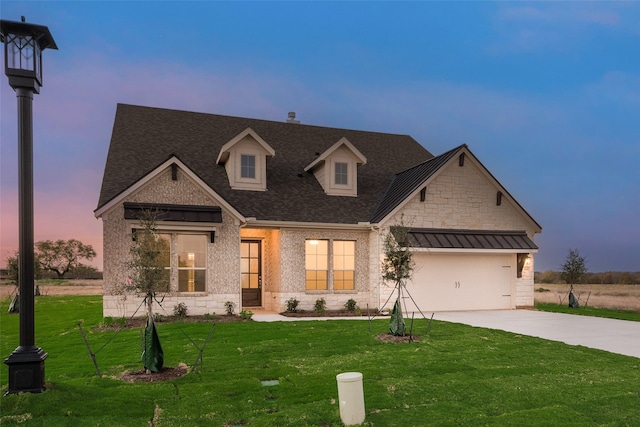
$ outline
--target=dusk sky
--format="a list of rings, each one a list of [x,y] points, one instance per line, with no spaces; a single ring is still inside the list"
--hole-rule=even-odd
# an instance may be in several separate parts
[[[558,270],[569,250],[576,247],[587,260],[589,271],[640,271],[640,2],[220,2],[192,1],[46,2],[0,1],[1,19],[47,25],[60,49],[44,51],[44,86],[34,100],[35,241],[74,238],[93,246],[99,256],[92,264],[102,269],[102,223],[94,217],[117,103],[121,103],[281,121],[293,110],[302,124],[409,134],[436,156],[464,143],[544,229],[534,240],[540,248],[535,263],[535,271]],[[15,94],[2,74],[0,86],[1,265],[18,247],[17,123]]]

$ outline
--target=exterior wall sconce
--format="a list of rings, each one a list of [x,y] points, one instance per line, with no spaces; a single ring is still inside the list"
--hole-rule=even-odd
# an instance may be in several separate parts
[[[530,259],[530,254],[526,253],[518,253],[517,256],[517,278],[522,278],[523,269],[525,265],[529,266],[531,262]]]

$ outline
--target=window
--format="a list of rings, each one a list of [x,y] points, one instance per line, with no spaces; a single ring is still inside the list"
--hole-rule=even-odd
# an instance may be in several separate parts
[[[328,274],[328,240],[313,240],[305,240],[305,255],[306,277],[306,290],[327,290]]]
[[[335,184],[342,185],[348,185],[348,163],[336,162],[335,165]]]
[[[171,234],[157,234],[157,240],[159,247],[160,257],[159,255],[159,260],[165,270],[165,283],[170,287],[170,280],[171,258]],[[163,291],[169,291],[170,289],[168,288]]]
[[[256,155],[246,155],[242,154],[241,157],[241,177],[246,178],[255,179],[256,175]]]
[[[337,240],[333,242],[333,284],[334,290],[354,290],[355,268],[355,241],[343,241]]]
[[[206,258],[207,236],[199,234],[177,234],[178,290],[181,292],[204,292],[206,289]]]

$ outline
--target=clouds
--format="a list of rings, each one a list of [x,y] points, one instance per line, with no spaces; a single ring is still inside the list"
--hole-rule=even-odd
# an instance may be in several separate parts
[[[509,54],[541,53],[550,51],[570,53],[575,49],[587,49],[587,43],[593,42],[595,36],[603,33],[620,32],[638,34],[637,21],[639,14],[636,8],[622,2],[536,2],[518,3],[508,2],[499,4],[493,20],[495,30],[500,37],[488,47],[487,52],[504,55]]]
[[[305,124],[410,134],[436,155],[464,142],[543,226],[536,268],[555,268],[570,246],[589,254],[594,269],[632,269],[635,261],[625,254],[640,252],[628,225],[640,208],[640,173],[635,165],[639,154],[640,67],[637,24],[640,8],[631,3],[339,3],[265,3],[252,8],[230,3],[42,3],[38,4],[3,2],[3,15],[10,8],[24,10],[33,21],[50,25],[61,51],[45,51],[45,81],[41,94],[34,98],[36,240],[77,238],[101,251],[101,224],[92,215],[97,201],[117,102],[283,121],[290,110]],[[2,111],[0,137],[2,258],[7,248],[17,246],[17,173],[15,96],[5,82],[0,85]]]

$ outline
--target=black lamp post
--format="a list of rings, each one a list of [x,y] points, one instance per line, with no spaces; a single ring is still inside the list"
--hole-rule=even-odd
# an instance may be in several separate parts
[[[20,311],[20,344],[4,362],[9,368],[9,385],[7,394],[23,392],[44,392],[44,362],[48,354],[35,345],[34,310],[34,270],[33,157],[32,108],[33,94],[38,93],[42,84],[42,51],[47,48],[57,49],[56,44],[46,26],[27,24],[22,17],[22,22],[0,20],[0,39],[4,44],[5,73],[9,79],[9,85],[15,90],[18,104],[19,192],[19,276]]]

